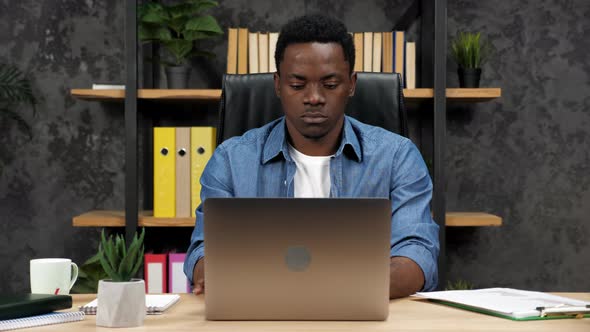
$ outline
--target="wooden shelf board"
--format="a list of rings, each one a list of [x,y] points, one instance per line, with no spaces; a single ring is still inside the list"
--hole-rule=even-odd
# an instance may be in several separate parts
[[[471,227],[502,226],[502,218],[491,214],[479,212],[446,212],[446,227],[461,227],[466,226]]]
[[[73,219],[72,226],[81,227],[125,227],[125,216],[124,211],[106,210],[94,210],[75,217]],[[185,218],[154,218],[152,211],[139,211],[138,224],[143,227],[193,227],[195,220],[193,217]]]
[[[184,100],[209,100],[216,101],[220,99],[221,95],[221,90],[217,89],[140,89],[138,92],[138,98],[143,99]],[[501,88],[479,88],[475,89],[459,88],[447,88],[447,98],[452,101],[465,101],[474,102],[491,100],[495,98],[501,97]],[[83,89],[71,89],[72,96],[87,100],[124,100],[125,90],[105,90]],[[404,98],[408,100],[420,100],[433,98],[433,89],[427,88],[420,88],[416,89],[403,89]]]
[[[125,227],[124,211],[100,210],[96,210],[74,217],[73,220],[73,226],[82,227]],[[446,217],[446,227],[466,227],[502,226],[502,218],[491,214],[476,212],[447,212]],[[186,218],[159,218],[153,217],[152,211],[140,211],[138,220],[139,226],[146,227],[194,227],[195,221],[194,217]]]
[[[215,101],[220,100],[221,94],[221,89],[138,89],[138,98],[143,99],[179,100],[211,100]],[[125,96],[125,90],[119,90],[77,89],[72,89],[71,92],[72,96],[83,99],[90,100],[123,100]]]
[[[487,101],[501,97],[501,88],[446,88],[446,96],[449,101],[455,101],[476,102]],[[416,89],[404,89],[403,92],[405,100],[420,100],[433,98],[434,94],[433,89],[429,88],[418,88]]]

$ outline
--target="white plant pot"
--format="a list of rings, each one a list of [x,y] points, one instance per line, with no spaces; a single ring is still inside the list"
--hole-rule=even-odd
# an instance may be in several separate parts
[[[114,282],[107,280],[99,280],[97,299],[98,297],[96,324],[97,326],[110,327],[131,327],[142,326],[146,315],[145,292],[145,285],[144,280],[138,279],[133,279],[129,282]]]

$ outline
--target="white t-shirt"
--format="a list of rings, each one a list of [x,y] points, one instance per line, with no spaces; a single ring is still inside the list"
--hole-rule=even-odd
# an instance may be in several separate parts
[[[330,177],[330,161],[332,156],[308,156],[298,151],[289,144],[289,152],[296,165],[296,172],[294,178],[294,197],[299,198],[307,197],[308,198],[325,198],[329,197],[331,184]]]

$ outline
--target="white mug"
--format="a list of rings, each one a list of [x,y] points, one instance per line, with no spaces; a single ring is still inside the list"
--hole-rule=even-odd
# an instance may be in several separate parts
[[[30,260],[30,275],[31,293],[42,294],[68,294],[78,277],[78,266],[69,259],[61,258],[44,258]]]

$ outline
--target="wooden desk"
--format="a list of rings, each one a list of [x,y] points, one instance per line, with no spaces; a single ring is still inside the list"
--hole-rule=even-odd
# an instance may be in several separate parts
[[[322,322],[238,321],[205,321],[204,316],[204,296],[196,296],[189,294],[183,294],[181,300],[162,315],[147,315],[144,326],[130,329],[130,331],[173,331],[177,332],[186,331],[196,332],[205,331],[228,331],[232,332],[247,331],[404,331],[456,331],[460,330],[471,331],[566,331],[570,332],[581,331],[590,332],[590,319],[569,319],[545,321],[531,321],[519,322],[476,313],[414,299],[408,298],[390,301],[390,315],[388,320],[384,322]],[[84,321],[46,326],[32,329],[42,331],[106,331],[110,329],[95,326],[95,316],[88,315]],[[72,310],[77,310],[78,306],[85,304],[94,299],[95,295],[74,295],[74,306]],[[556,293],[560,295],[590,301],[590,293]],[[120,332],[128,329],[112,329]]]

